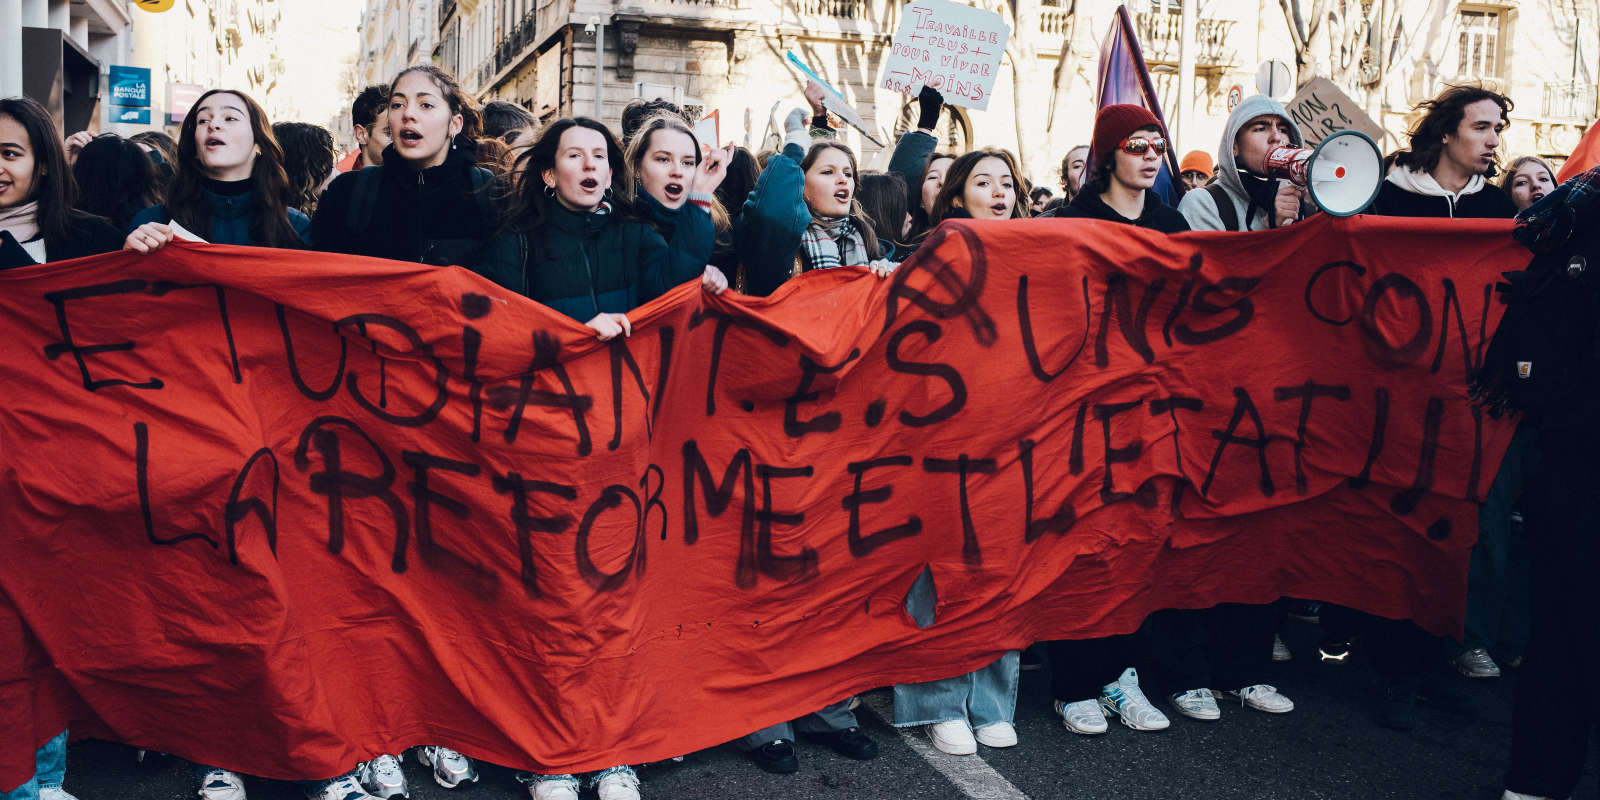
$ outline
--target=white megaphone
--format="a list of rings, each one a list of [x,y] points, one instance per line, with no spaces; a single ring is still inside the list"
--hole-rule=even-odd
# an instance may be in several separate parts
[[[1365,134],[1355,130],[1341,130],[1326,137],[1314,149],[1276,148],[1267,155],[1265,166],[1269,175],[1287,180],[1308,190],[1312,200],[1322,211],[1335,216],[1350,216],[1365,210],[1377,195],[1383,181],[1382,154],[1375,142]]]

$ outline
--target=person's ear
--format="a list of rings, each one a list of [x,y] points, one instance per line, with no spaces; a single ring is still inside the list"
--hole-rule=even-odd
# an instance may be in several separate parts
[[[460,113],[453,116],[449,126],[449,134],[452,139],[460,133],[464,126],[464,118]]]

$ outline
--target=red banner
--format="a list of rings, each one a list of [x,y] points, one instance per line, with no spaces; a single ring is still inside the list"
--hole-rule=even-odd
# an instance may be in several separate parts
[[[657,759],[716,744],[874,686],[960,674],[1030,641],[1129,632],[1153,609],[1309,597],[1458,630],[1477,499],[1487,490],[1511,430],[1470,407],[1463,381],[1499,317],[1490,286],[1526,259],[1504,223],[1317,218],[1277,232],[1170,236],[1088,220],[950,224],[887,281],[853,268],[805,274],[769,298],[709,295],[687,284],[633,312],[632,338],[600,344],[586,328],[464,271],[315,253],[176,244],[149,258],[125,253],[1,273],[0,516],[0,726],[12,731],[0,756],[0,785],[25,779],[35,745],[64,727],[271,778],[329,777],[374,754],[431,742],[507,766],[565,772]]]

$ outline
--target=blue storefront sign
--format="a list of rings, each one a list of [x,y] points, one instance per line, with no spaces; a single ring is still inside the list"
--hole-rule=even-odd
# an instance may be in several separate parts
[[[114,106],[111,109],[112,122],[141,125],[149,125],[151,118],[150,108],[133,108]]]
[[[110,65],[109,70],[110,104],[115,106],[148,108],[150,104],[151,69],[147,68],[115,65]]]

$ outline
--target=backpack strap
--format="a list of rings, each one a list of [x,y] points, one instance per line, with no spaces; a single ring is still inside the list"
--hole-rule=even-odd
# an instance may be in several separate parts
[[[1206,187],[1206,191],[1211,195],[1217,208],[1218,214],[1223,224],[1223,229],[1229,231],[1241,231],[1237,211],[1233,205],[1231,197],[1222,185],[1214,183]]]
[[[358,172],[347,215],[346,226],[349,232],[358,236],[365,232],[370,224],[381,185],[382,165],[366,166]]]

